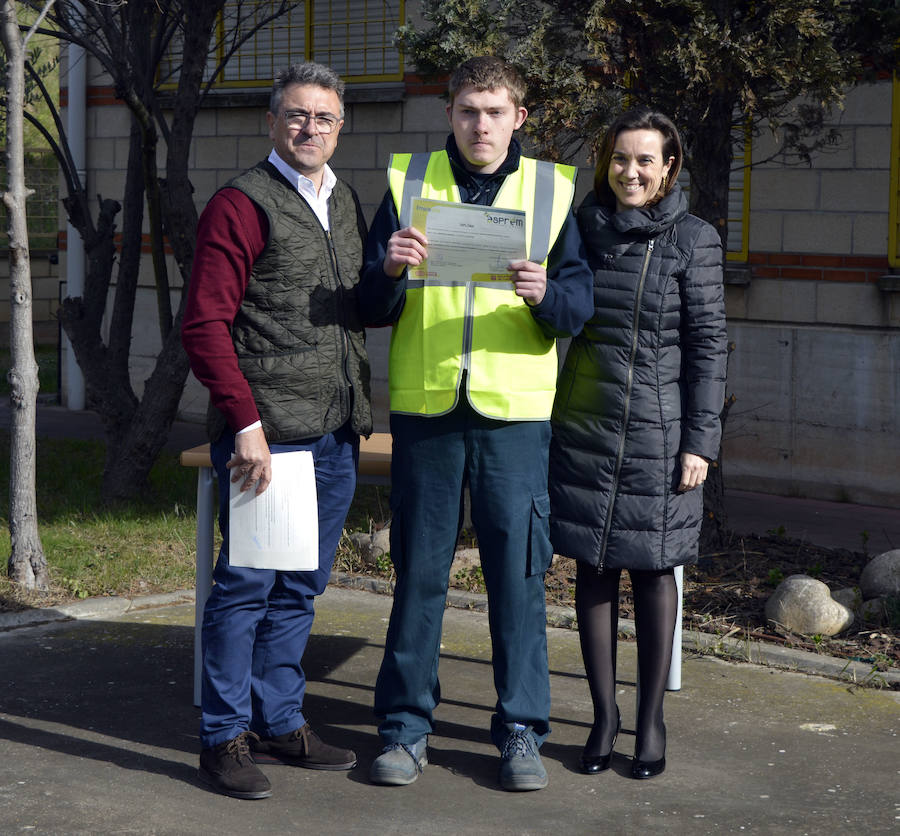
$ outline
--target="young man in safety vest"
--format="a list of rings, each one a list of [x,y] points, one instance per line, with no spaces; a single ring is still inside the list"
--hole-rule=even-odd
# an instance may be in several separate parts
[[[536,790],[548,784],[538,750],[549,731],[549,680],[546,645],[544,576],[552,557],[548,528],[547,466],[551,411],[557,375],[556,337],[576,334],[592,313],[592,280],[572,213],[575,168],[525,158],[513,133],[525,121],[524,82],[516,70],[496,57],[466,60],[451,76],[447,112],[452,132],[443,151],[423,154],[394,154],[389,167],[389,189],[371,226],[359,294],[360,309],[368,324],[393,324],[389,373],[393,443],[391,553],[397,578],[384,658],[375,689],[375,711],[385,748],[369,770],[374,784],[411,784],[427,762],[426,746],[440,692],[437,674],[442,616],[467,483],[488,597],[497,701],[490,734],[501,753],[499,781],[506,790]],[[512,282],[480,281],[437,283],[410,278],[406,271],[428,258],[426,235],[409,224],[409,205],[413,196],[526,211],[528,259],[511,262]]]

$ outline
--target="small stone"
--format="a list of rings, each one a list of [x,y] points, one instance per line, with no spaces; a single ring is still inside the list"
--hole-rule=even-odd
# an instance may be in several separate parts
[[[831,592],[831,598],[855,613],[863,603],[862,593],[858,587],[845,587]]]
[[[827,585],[820,581],[805,575],[791,575],[783,581],[766,603],[765,611],[767,619],[775,626],[798,634],[833,636],[850,626],[854,617],[852,611],[842,604],[833,599]]]
[[[388,553],[390,549],[389,540],[389,526],[370,534],[365,532],[353,532],[348,535],[348,539],[358,551],[361,559],[366,566],[375,567],[379,558]]]
[[[480,566],[480,554],[478,548],[459,548],[455,552],[450,571],[450,579],[454,578],[459,572],[467,572],[473,568]]]
[[[390,553],[390,527],[387,526],[375,531],[371,539],[371,548],[375,559],[382,556]]]
[[[869,599],[863,602],[859,610],[859,614],[862,621],[871,626],[883,626],[886,622],[886,599],[881,597]],[[876,638],[878,634],[873,634],[872,638]]]
[[[900,549],[895,549],[876,556],[864,568],[860,578],[860,586],[864,599],[891,596],[900,596]]]
[[[480,551],[476,548],[460,548],[456,550],[454,557],[454,563],[468,568],[480,566]]]
[[[372,536],[365,532],[358,531],[356,532],[352,532],[348,535],[348,539],[358,550],[363,551],[368,549],[371,545]]]

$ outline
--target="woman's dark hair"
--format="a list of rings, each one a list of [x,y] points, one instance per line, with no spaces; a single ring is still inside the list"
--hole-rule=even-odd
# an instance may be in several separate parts
[[[677,129],[671,120],[660,112],[647,107],[639,107],[624,112],[608,128],[602,143],[595,171],[594,188],[599,202],[604,205],[616,207],[616,199],[608,181],[608,172],[617,137],[622,131],[639,130],[657,130],[663,137],[663,161],[675,157],[660,192],[647,203],[655,203],[671,191],[679,175],[683,160],[683,152],[680,138]]]

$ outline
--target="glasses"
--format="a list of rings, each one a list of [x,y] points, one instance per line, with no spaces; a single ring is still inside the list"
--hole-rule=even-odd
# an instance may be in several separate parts
[[[335,116],[327,114],[314,114],[301,110],[283,111],[285,123],[289,129],[300,130],[305,128],[311,119],[314,123],[319,134],[330,134],[335,128],[339,121]]]

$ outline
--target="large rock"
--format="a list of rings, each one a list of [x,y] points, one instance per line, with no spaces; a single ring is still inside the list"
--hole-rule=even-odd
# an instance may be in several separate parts
[[[785,579],[766,603],[765,611],[767,619],[775,626],[798,634],[832,636],[849,627],[854,618],[853,613],[845,606],[832,599],[828,586],[824,583],[806,575],[792,575]]]
[[[865,599],[900,596],[900,549],[895,549],[881,554],[872,559],[865,567],[860,578],[860,588]]]

